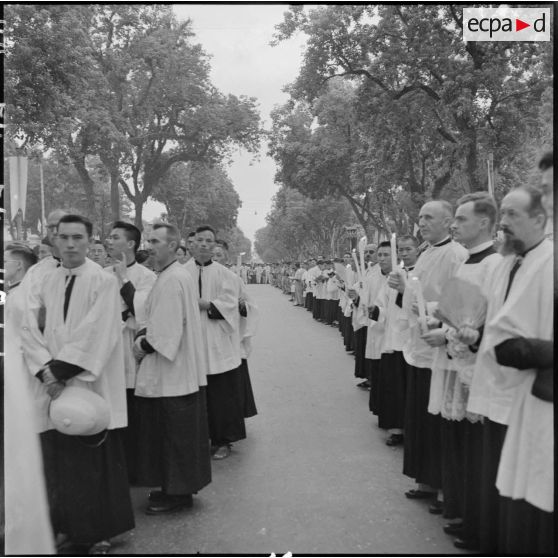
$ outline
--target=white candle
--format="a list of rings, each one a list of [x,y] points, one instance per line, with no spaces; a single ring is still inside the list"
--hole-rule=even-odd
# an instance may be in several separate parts
[[[395,272],[397,268],[397,251],[396,236],[396,232],[392,233],[390,242],[391,248],[392,271]]]
[[[358,278],[360,281],[362,277],[361,269],[360,271],[358,260],[356,254],[356,250],[354,249],[353,248],[352,253],[353,258],[355,265]]]
[[[425,333],[427,332],[426,311],[426,306],[420,281],[418,277],[414,276],[411,279],[413,283],[413,290],[415,293],[419,314],[419,322],[422,332]]]
[[[360,257],[361,269],[361,274],[363,278],[366,268],[364,258],[364,251],[365,247],[361,241],[359,248]]]

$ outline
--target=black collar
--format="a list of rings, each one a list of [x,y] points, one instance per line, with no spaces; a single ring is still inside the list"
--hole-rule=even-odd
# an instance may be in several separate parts
[[[407,270],[405,271],[411,271],[413,270],[415,266],[414,265],[412,266],[404,268]]]
[[[451,237],[449,237],[446,239],[445,240],[433,245],[435,247],[440,247],[451,242]]]
[[[474,264],[479,263],[485,258],[493,254],[497,253],[496,249],[495,249],[493,244],[480,252],[475,253],[470,255],[468,259],[466,260],[465,264]]]
[[[127,264],[127,268],[129,268],[135,264],[136,262],[135,258],[131,263]]]
[[[159,275],[161,273],[168,268],[178,260],[176,259],[174,260],[168,264],[163,268],[158,271]]]
[[[195,260],[195,264],[199,267],[205,267],[211,265],[213,262],[214,261],[210,259],[210,260],[204,263],[201,263],[197,260]]]
[[[9,285],[9,290],[8,292],[12,290],[18,286],[20,285],[21,281],[19,281],[15,283]]]

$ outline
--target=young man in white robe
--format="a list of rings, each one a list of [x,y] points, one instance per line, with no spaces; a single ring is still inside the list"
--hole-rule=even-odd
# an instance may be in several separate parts
[[[317,260],[312,257],[309,261],[309,267],[307,277],[307,286],[309,293],[308,297],[309,301],[307,308],[313,314],[314,310],[315,300],[315,278],[322,273],[317,264]]]
[[[353,302],[349,295],[349,292],[353,285],[357,282],[357,278],[351,254],[347,252],[343,257],[343,263],[345,270],[343,276],[338,276],[340,283],[340,294],[341,292],[340,303],[342,306],[342,321],[343,325],[342,330],[343,339],[346,351],[351,352],[354,350],[354,332],[352,322]]]
[[[238,304],[238,277],[223,266],[212,259],[215,245],[215,232],[210,226],[200,226],[196,231],[195,257],[183,267],[192,277],[198,287],[198,303],[201,320],[202,337],[206,354],[208,382],[207,391],[208,417],[213,459],[224,459],[230,455],[232,443],[246,438],[242,390],[240,343],[240,318]]]
[[[429,412],[442,415],[442,489],[444,500],[444,515],[462,519],[462,521],[447,524],[444,528],[448,534],[459,535],[454,544],[459,549],[479,550],[480,474],[482,459],[482,423],[479,416],[466,412],[470,381],[477,353],[456,339],[456,329],[444,324],[446,332],[446,344],[437,348],[433,363],[429,405]],[[493,198],[486,192],[476,192],[459,198],[452,230],[453,238],[468,250],[469,258],[456,270],[456,277],[484,289],[484,284],[491,276],[502,257],[495,250],[492,237],[497,215],[497,207]]]
[[[55,554],[54,540],[50,521],[39,436],[36,431],[32,395],[29,385],[32,381],[24,366],[21,353],[20,333],[25,309],[25,298],[19,285],[27,270],[38,261],[30,247],[14,243],[6,247],[4,254],[4,279],[8,287],[5,305],[5,331],[4,346],[6,350],[4,384],[4,414],[3,418],[4,448],[4,487],[5,551],[7,555]]]
[[[481,553],[554,554],[554,523],[553,519],[554,489],[553,407],[552,396],[537,389],[536,380],[542,380],[545,373],[552,377],[552,351],[547,350],[553,338],[553,243],[545,237],[546,216],[540,191],[527,186],[510,191],[502,201],[500,209],[500,226],[505,238],[502,248],[503,258],[487,284],[488,309],[472,380],[467,410],[485,416],[481,514]],[[460,340],[466,344],[479,343],[481,331],[461,332]]]
[[[123,434],[123,441],[125,449],[130,483],[134,485],[136,481],[137,441],[137,427],[135,417],[135,397],[134,392],[136,383],[137,363],[133,353],[133,348],[135,336],[138,330],[144,327],[146,322],[145,303],[157,277],[154,272],[136,262],[136,254],[141,242],[141,233],[138,228],[129,223],[117,221],[113,225],[106,242],[109,256],[117,263],[105,269],[117,277],[120,289],[124,359],[126,379],[126,389],[128,420],[128,425]]]
[[[384,241],[378,245],[377,256],[378,265],[380,272],[375,282],[369,284],[368,300],[365,302],[366,306],[368,321],[367,328],[367,337],[365,353],[365,365],[368,371],[370,384],[369,405],[369,410],[374,414],[378,416],[381,396],[380,391],[380,364],[385,334],[385,324],[384,320],[378,321],[377,316],[375,311],[378,297],[387,284],[388,276],[392,268],[390,242]]]
[[[304,290],[302,278],[305,271],[302,263],[296,263],[296,269],[294,277],[295,287],[295,306],[303,307],[303,290]]]
[[[240,374],[241,378],[243,401],[244,417],[249,418],[257,415],[257,410],[250,378],[247,360],[252,350],[252,337],[255,335],[259,318],[258,309],[253,299],[249,294],[246,285],[238,275],[238,297],[240,321],[239,333],[241,358]],[[214,249],[214,253],[213,260],[225,266],[228,261],[228,244],[222,240],[218,240]]]
[[[19,337],[19,331],[21,327],[25,305],[25,290],[19,287],[28,270],[37,263],[37,258],[30,247],[15,243],[7,245],[4,252],[4,281],[8,288],[5,305],[5,320],[6,326],[14,330],[16,336]]]
[[[137,479],[140,486],[161,486],[160,491],[151,491],[146,513],[150,515],[166,514],[193,505],[192,495],[211,482],[211,473],[205,393],[206,379],[206,364],[198,306],[197,286],[191,277],[177,261],[176,254],[180,238],[176,227],[166,224],[154,225],[148,239],[150,250],[159,273],[146,302],[146,327],[138,332],[134,345],[134,354],[140,362],[135,387],[137,418],[138,454]]]
[[[394,446],[402,444],[404,438],[403,433],[405,413],[406,393],[406,376],[407,368],[402,352],[409,336],[409,326],[406,313],[402,310],[401,295],[386,282],[381,287],[374,304],[369,311],[370,318],[384,328],[379,367],[378,398],[378,426],[387,430],[389,435],[385,442],[389,446]],[[398,253],[407,269],[414,267],[418,255],[417,250],[418,242],[413,236],[398,236]],[[391,253],[387,257],[391,258]]]
[[[459,266],[467,257],[467,250],[452,240],[450,234],[450,226],[453,220],[453,212],[450,204],[442,200],[428,202],[422,206],[419,215],[419,228],[423,239],[428,242],[428,246],[420,255],[412,272],[408,277],[402,272],[392,273],[388,284],[403,294],[402,307],[406,311],[410,326],[408,341],[402,353],[408,365],[405,417],[404,460],[403,473],[415,480],[418,486],[404,493],[408,498],[415,499],[434,498],[441,487],[441,474],[440,417],[428,413],[431,370],[434,354],[434,347],[446,343],[441,327],[426,332],[419,322],[414,305],[417,299],[412,287],[411,275],[419,278],[426,306],[434,307],[445,282],[454,275]],[[434,503],[429,510],[433,513],[441,513],[441,503]]]
[[[33,380],[34,403],[41,440],[53,530],[60,538],[64,536],[75,545],[108,547],[108,539],[134,527],[124,453],[118,430],[127,425],[124,364],[122,343],[119,293],[117,279],[86,257],[92,234],[92,223],[78,215],[65,215],[58,221],[56,243],[63,264],[46,274],[28,290],[21,339],[25,362]],[[77,386],[97,393],[106,401],[110,410],[110,421],[107,430],[91,436],[71,436],[55,430],[49,415],[50,402],[58,397],[67,386]],[[42,307],[46,316],[44,331],[39,328],[39,315]]]
[[[335,275],[334,263],[331,261],[327,263],[324,273],[327,278],[325,282],[325,295],[326,299],[325,306],[325,323],[334,327],[334,323],[337,319],[337,309],[339,302],[339,295],[338,284]]]
[[[43,258],[27,272],[21,286],[25,290],[41,282],[44,274],[60,265],[60,255],[55,241],[58,222],[60,218],[69,213],[62,209],[55,209],[47,216],[47,240],[52,244],[51,255]],[[41,328],[44,324],[44,317],[40,316]]]
[[[369,321],[368,314],[368,309],[376,295],[379,284],[378,282],[381,278],[381,271],[377,261],[377,245],[373,244],[369,244],[365,247],[364,254],[365,270],[360,270],[364,277],[358,279],[351,287],[349,291],[349,296],[353,298],[352,324],[354,333],[354,340],[355,362],[354,377],[364,380],[356,386],[364,389],[370,389],[370,364],[366,362],[366,355],[367,337]]]

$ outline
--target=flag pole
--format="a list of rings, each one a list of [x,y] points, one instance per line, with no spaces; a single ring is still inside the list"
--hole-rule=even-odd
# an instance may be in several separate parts
[[[494,196],[493,172],[493,154],[494,153],[490,152],[487,160],[488,180],[488,192],[493,198]]]
[[[43,171],[42,158],[39,162],[40,178],[41,202],[41,236],[44,236],[45,232],[44,233],[45,221],[45,211],[44,188],[44,180]]]

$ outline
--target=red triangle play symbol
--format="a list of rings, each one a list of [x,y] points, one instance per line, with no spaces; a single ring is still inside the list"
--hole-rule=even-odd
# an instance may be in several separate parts
[[[519,31],[524,29],[531,26],[531,25],[521,20],[516,18],[516,31]]]

